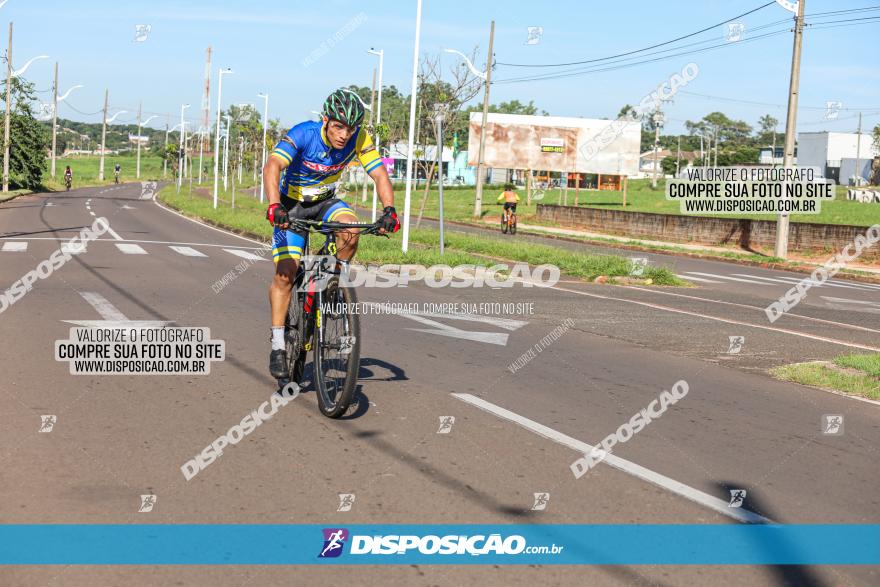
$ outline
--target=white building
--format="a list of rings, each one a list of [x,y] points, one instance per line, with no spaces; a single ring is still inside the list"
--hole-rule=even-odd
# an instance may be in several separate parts
[[[798,165],[804,167],[814,167],[824,171],[824,176],[839,183],[847,184],[847,177],[841,177],[841,159],[855,159],[868,160],[872,159],[880,154],[873,146],[873,139],[870,133],[862,133],[860,142],[859,135],[855,133],[823,132],[807,132],[798,134]]]

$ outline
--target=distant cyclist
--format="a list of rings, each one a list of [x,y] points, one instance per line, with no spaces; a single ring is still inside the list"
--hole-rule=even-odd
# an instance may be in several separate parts
[[[503,215],[503,222],[506,223],[508,210],[511,210],[513,214],[516,214],[517,203],[521,200],[515,191],[515,186],[512,184],[506,184],[504,190],[497,199],[497,202],[504,202]]]
[[[116,165],[115,163],[115,183],[119,183],[120,176],[121,170],[121,166],[118,162]]]
[[[276,272],[269,289],[271,312],[271,337],[270,372],[274,378],[288,376],[288,363],[284,338],[285,320],[295,279],[307,232],[289,229],[290,218],[352,224],[358,221],[356,214],[346,203],[337,198],[337,188],[342,172],[356,158],[375,183],[379,197],[384,207],[381,220],[383,231],[394,232],[401,226],[394,207],[393,188],[381,158],[366,130],[361,127],[365,109],[359,97],[348,89],[337,89],[324,102],[321,121],[307,121],[292,127],[276,146],[264,167],[264,186],[269,202],[266,217],[274,226],[273,249]],[[349,262],[357,249],[358,235],[355,230],[337,232],[338,258],[343,262]]]
[[[64,175],[65,183],[67,184],[68,188],[69,189],[72,182],[73,176],[71,167],[67,164]]]

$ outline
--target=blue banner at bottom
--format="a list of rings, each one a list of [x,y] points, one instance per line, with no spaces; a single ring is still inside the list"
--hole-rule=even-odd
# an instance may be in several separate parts
[[[287,565],[316,564],[426,564],[709,565],[880,565],[880,525],[342,525],[77,525],[31,524],[27,525],[0,525],[0,565]]]

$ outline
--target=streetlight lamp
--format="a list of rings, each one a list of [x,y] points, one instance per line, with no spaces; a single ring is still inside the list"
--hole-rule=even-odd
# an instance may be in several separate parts
[[[262,155],[261,158],[260,185],[260,202],[264,202],[264,192],[265,190],[263,178],[263,172],[262,170],[266,163],[266,145],[268,121],[268,109],[269,97],[268,93],[259,93],[258,97],[263,98],[265,102],[264,108],[263,125]]]
[[[217,104],[217,116],[215,140],[214,165],[214,181],[213,206],[216,210],[218,203],[218,182],[219,178],[218,171],[219,159],[218,161],[220,138],[220,119],[222,107],[221,98],[222,100],[222,80],[224,74],[231,74],[235,72],[228,68],[225,70],[219,69],[218,95]]]
[[[139,179],[140,177],[141,148],[141,131],[142,127],[148,124],[152,119],[157,118],[156,115],[150,117],[146,120],[142,122],[141,119],[141,111],[139,108],[138,118],[137,149],[136,172],[136,178]]]
[[[378,90],[377,123],[376,121],[377,128],[381,124],[383,76],[384,49],[376,50],[371,48],[368,53],[379,57]],[[377,210],[377,189],[374,181],[373,186],[372,213],[372,222],[376,222]],[[377,131],[375,144],[377,151],[381,158],[380,142],[380,138]]]
[[[484,161],[485,141],[490,91],[495,23],[491,20],[486,72],[479,72],[465,55],[458,51],[446,48],[446,52],[455,53],[464,58],[471,72],[478,77],[484,80],[485,86],[478,158],[477,180],[474,213],[474,218],[479,218],[481,214],[482,193],[483,189]]]
[[[185,110],[191,106],[188,103],[181,106],[181,127],[182,127],[180,139],[180,144],[178,158],[178,190],[181,188],[185,162],[185,156],[183,153],[185,146],[185,135],[186,129],[184,115]]]

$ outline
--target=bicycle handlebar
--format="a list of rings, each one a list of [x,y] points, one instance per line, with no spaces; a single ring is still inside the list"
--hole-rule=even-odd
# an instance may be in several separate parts
[[[378,234],[378,230],[381,228],[380,221],[373,223],[350,223],[328,222],[291,218],[289,221],[289,226],[288,230],[295,228],[302,230],[329,231],[336,232],[349,229],[360,229],[362,234]]]

